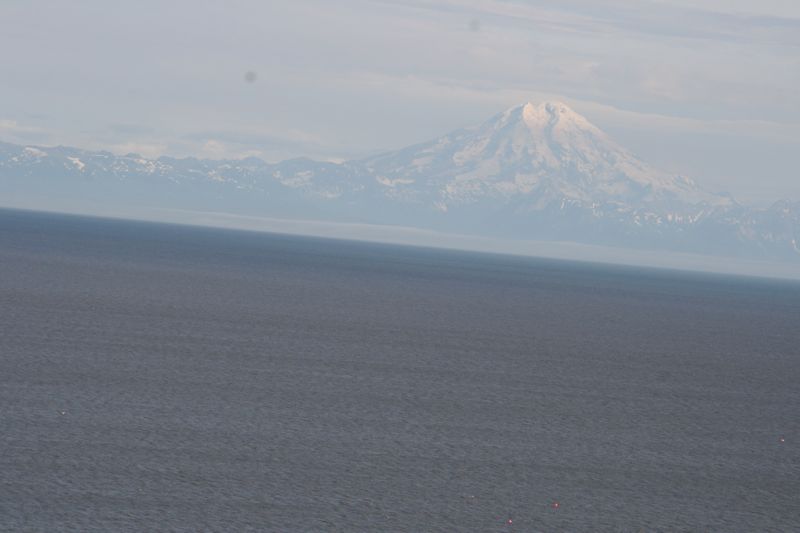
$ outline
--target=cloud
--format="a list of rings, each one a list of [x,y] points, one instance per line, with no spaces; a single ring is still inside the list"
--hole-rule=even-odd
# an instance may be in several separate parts
[[[0,130],[16,134],[23,133],[46,133],[46,130],[36,127],[20,124],[16,119],[0,119]]]
[[[25,144],[30,143],[43,143],[52,137],[51,133],[46,129],[39,127],[21,124],[16,119],[0,119],[0,140],[4,140],[10,142]]]
[[[153,127],[139,124],[119,123],[112,123],[107,126],[108,129],[112,134],[130,136],[134,135],[138,136],[151,135],[156,132]]]
[[[166,154],[169,145],[165,143],[158,143],[138,142],[134,142],[116,143],[109,144],[101,143],[97,143],[93,144],[93,149],[98,150],[104,150],[119,155],[123,155],[131,153],[138,154],[146,158],[156,158]]]

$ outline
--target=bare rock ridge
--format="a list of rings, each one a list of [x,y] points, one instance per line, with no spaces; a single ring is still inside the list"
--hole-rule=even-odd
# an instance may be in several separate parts
[[[47,148],[0,143],[0,205],[56,205],[60,202],[89,211],[99,203],[107,207],[146,205],[167,208],[224,211],[240,214],[403,225],[482,235],[544,240],[561,240],[637,248],[699,252],[730,256],[800,261],[800,203],[781,200],[767,210],[743,207],[727,195],[708,192],[688,177],[670,175],[648,166],[575,111],[559,101],[515,106],[475,127],[455,131],[436,139],[369,158],[337,164],[301,158],[270,164],[254,157],[242,160],[148,159],[131,153],[123,156],[64,147]]]

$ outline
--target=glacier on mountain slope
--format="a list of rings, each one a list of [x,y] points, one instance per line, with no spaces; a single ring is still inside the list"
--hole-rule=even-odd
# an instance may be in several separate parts
[[[575,111],[559,101],[515,106],[473,128],[458,130],[433,140],[368,158],[341,163],[321,162],[302,158],[271,164],[256,158],[223,161],[161,157],[153,161],[132,153],[123,156],[64,147],[25,147],[0,143],[0,190],[3,205],[34,204],[44,196],[91,207],[93,201],[109,206],[120,205],[224,211],[264,216],[412,226],[481,235],[700,252],[753,257],[775,257],[800,260],[800,204],[782,201],[767,209],[751,209],[737,203],[727,195],[708,192],[689,178],[667,174],[646,165]]]

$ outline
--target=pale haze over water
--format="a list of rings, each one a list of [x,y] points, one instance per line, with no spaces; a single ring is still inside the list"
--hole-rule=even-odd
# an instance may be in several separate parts
[[[10,530],[527,531],[792,531],[800,527],[800,421],[800,287],[797,283],[637,269],[318,239],[6,211],[0,211],[0,528]]]

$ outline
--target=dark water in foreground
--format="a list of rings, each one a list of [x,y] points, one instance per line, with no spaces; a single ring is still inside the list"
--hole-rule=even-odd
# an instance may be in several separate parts
[[[7,530],[406,531],[800,531],[800,285],[792,284],[214,230],[0,211],[0,528]]]

